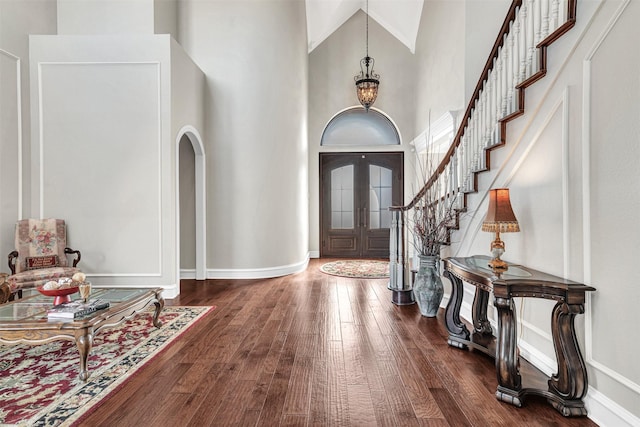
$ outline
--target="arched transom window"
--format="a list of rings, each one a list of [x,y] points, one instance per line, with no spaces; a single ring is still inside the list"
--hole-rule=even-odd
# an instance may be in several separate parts
[[[401,145],[400,136],[397,128],[390,118],[380,111],[372,108],[367,111],[361,106],[349,108],[338,113],[330,120],[326,126],[321,139],[321,146],[364,146],[387,145]]]

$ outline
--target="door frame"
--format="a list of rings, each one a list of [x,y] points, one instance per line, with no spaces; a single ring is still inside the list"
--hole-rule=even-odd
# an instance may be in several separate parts
[[[335,258],[337,255],[326,255],[328,247],[325,239],[326,235],[325,230],[325,203],[331,203],[325,199],[325,193],[323,190],[323,157],[336,156],[368,156],[372,155],[377,156],[388,154],[387,155],[399,156],[399,166],[398,171],[399,177],[398,194],[394,195],[401,205],[404,200],[404,158],[405,152],[400,150],[394,151],[366,151],[361,152],[357,151],[321,152],[319,154],[319,221],[319,258],[330,257]],[[364,239],[360,239],[360,249],[364,247]],[[364,236],[368,229],[360,234]],[[362,254],[362,249],[358,252]],[[359,257],[363,255],[355,255]],[[354,204],[354,209],[357,207]]]
[[[180,280],[182,276],[180,265],[180,248],[181,244],[180,229],[180,145],[184,135],[190,143],[194,151],[195,159],[194,171],[195,175],[195,239],[196,259],[195,280],[207,280],[206,253],[206,161],[204,146],[202,138],[196,128],[186,124],[178,133],[176,138],[175,173],[175,178],[176,186],[175,190],[176,216],[175,232],[176,246],[176,270],[177,274],[176,281],[179,287]]]

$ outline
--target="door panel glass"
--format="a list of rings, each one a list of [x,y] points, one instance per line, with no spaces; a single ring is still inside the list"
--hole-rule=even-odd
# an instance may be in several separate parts
[[[370,184],[369,197],[369,207],[370,211],[369,220],[369,229],[380,229],[380,214],[379,216],[380,208],[380,189],[374,187]]]
[[[390,228],[391,220],[391,214],[388,209],[391,206],[392,200],[391,196],[392,192],[392,170],[390,169],[374,165],[369,165],[369,178],[370,188],[369,195],[369,229]]]
[[[331,229],[354,229],[354,201],[353,197],[354,191],[354,165],[349,165],[331,170]]]

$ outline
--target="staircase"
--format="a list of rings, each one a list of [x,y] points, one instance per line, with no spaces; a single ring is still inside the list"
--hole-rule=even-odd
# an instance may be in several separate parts
[[[394,293],[393,303],[403,304],[406,299],[401,294],[411,290],[409,279],[410,267],[407,256],[408,240],[407,219],[412,210],[429,208],[441,220],[447,221],[447,229],[442,244],[449,244],[450,230],[459,228],[459,213],[467,211],[467,194],[478,192],[478,174],[491,169],[491,151],[506,144],[506,125],[525,112],[525,89],[546,75],[547,67],[547,48],[575,25],[577,0],[514,0],[505,19],[449,149],[411,202],[405,206],[391,207],[392,219],[390,238],[390,280],[389,287]],[[451,207],[455,214],[451,218]]]

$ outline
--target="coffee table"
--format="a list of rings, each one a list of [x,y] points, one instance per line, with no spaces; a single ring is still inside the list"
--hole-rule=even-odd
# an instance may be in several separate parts
[[[111,289],[93,289],[91,298],[109,301],[110,307],[79,318],[66,320],[52,319],[47,319],[47,312],[53,305],[53,298],[42,295],[35,290],[25,290],[23,298],[0,305],[0,342],[8,344],[24,343],[34,345],[60,340],[69,340],[75,342],[79,352],[80,360],[79,378],[84,381],[88,380],[87,360],[92,348],[94,336],[102,329],[113,327],[131,318],[149,306],[155,305],[155,310],[153,314],[153,323],[158,329],[162,324],[159,318],[160,313],[164,306],[164,300],[162,296],[162,288],[113,288]]]

